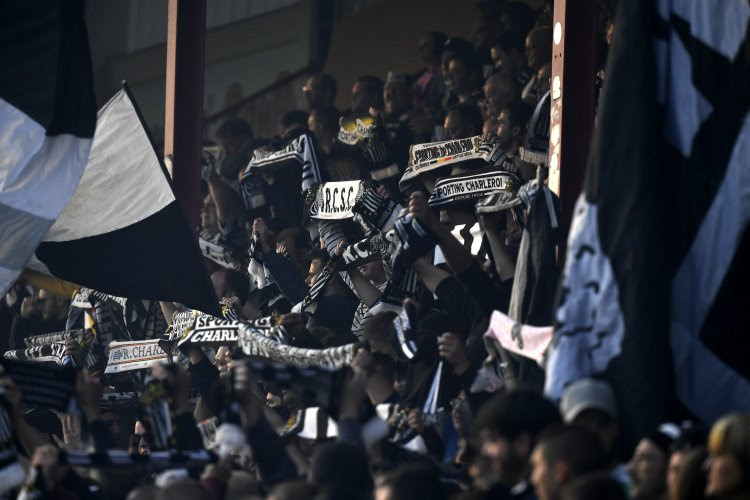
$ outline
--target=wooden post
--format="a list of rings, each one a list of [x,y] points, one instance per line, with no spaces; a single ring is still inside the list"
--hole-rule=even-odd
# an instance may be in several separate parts
[[[551,100],[549,162],[549,188],[560,196],[562,225],[565,235],[569,229],[575,202],[581,191],[585,172],[589,147],[594,127],[597,15],[597,2],[593,0],[555,0],[553,22],[553,53],[550,92]]]
[[[177,198],[181,203],[192,228],[197,228],[200,203],[199,194],[201,148],[203,135],[202,129],[205,37],[206,0],[168,0],[167,66],[166,71],[165,136],[165,155],[171,155],[173,168],[172,176]]]

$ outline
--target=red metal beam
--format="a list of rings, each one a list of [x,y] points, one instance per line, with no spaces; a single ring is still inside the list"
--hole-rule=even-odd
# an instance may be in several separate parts
[[[582,189],[589,147],[594,127],[597,2],[593,0],[555,0],[553,23],[553,54],[552,63],[549,164],[549,187],[560,196],[563,229],[566,235],[569,228],[575,202]]]
[[[197,228],[200,203],[199,192],[201,150],[203,134],[202,126],[203,102],[206,0],[168,0],[168,21],[165,120],[165,155],[171,155],[173,167],[172,176],[177,198],[181,202],[192,228]]]

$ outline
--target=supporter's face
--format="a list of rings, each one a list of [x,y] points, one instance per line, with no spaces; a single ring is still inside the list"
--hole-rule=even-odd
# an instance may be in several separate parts
[[[51,296],[47,296],[42,303],[42,316],[44,320],[50,320],[58,317],[58,303],[55,297]]]
[[[107,428],[114,439],[115,443],[119,443],[120,437],[119,417],[116,413],[110,412],[106,412],[101,414],[101,419]]]
[[[679,474],[683,464],[685,456],[685,452],[681,451],[675,451],[670,457],[667,472],[667,488],[669,493],[668,498],[676,498],[675,495]]]
[[[311,261],[308,275],[305,281],[308,286],[312,287],[317,277],[321,272],[324,266],[320,259],[315,259]]]
[[[494,66],[497,71],[509,74],[515,72],[517,68],[514,67],[514,62],[509,53],[505,51],[500,48],[495,46],[491,48],[490,52],[492,61]]]
[[[632,489],[634,496],[644,496],[659,495],[666,487],[666,457],[663,451],[647,439],[642,439],[637,446],[633,455],[630,461],[627,465],[627,469],[632,482]]]
[[[484,91],[489,110],[489,116],[496,117],[499,115],[502,108],[509,104],[512,99],[513,90],[508,83],[495,81],[493,85],[492,81],[484,85]]]
[[[459,113],[455,111],[452,111],[447,114],[444,122],[445,136],[446,140],[454,140],[470,136],[468,135],[466,129],[466,125],[463,121]]]
[[[353,112],[358,113],[363,113],[367,112],[374,102],[372,97],[366,84],[362,82],[357,82],[352,86],[351,97],[351,107]]]
[[[246,142],[234,137],[217,137],[217,141],[222,148],[226,156],[237,154],[242,152]]]
[[[385,280],[385,273],[382,262],[381,260],[376,260],[360,267],[360,271],[363,276],[367,279],[372,281],[378,284]]]
[[[311,109],[325,105],[325,96],[323,92],[318,78],[311,76],[303,87],[303,92],[307,101],[308,109]]]
[[[709,497],[721,497],[739,489],[743,482],[743,472],[740,463],[732,456],[727,454],[717,455],[711,454],[705,463],[708,470],[705,494]]]
[[[547,47],[545,41],[545,37],[535,33],[530,33],[527,37],[525,43],[527,63],[529,67],[534,70],[538,70],[548,62],[549,56],[548,54],[551,52],[551,47]]]
[[[504,437],[484,432],[479,435],[481,457],[487,460],[491,470],[492,482],[511,487],[524,478],[528,469],[531,450],[531,442],[529,437],[524,435],[512,441]]]
[[[400,114],[406,112],[409,106],[409,89],[404,83],[396,82],[387,82],[384,88],[384,104],[386,113],[391,114]]]
[[[536,493],[539,500],[555,500],[559,491],[560,485],[555,474],[554,468],[547,461],[543,455],[541,447],[537,446],[531,456],[531,464],[532,470],[530,478],[530,482],[534,487]]]
[[[471,75],[463,61],[459,59],[453,59],[449,61],[448,68],[448,75],[445,82],[447,88],[455,93],[459,93],[467,91],[471,88]]]
[[[512,143],[513,135],[510,124],[510,115],[509,111],[506,107],[500,113],[498,117],[497,124],[497,135],[500,140],[500,145],[502,148],[506,148]]]
[[[216,211],[216,207],[211,195],[207,195],[204,199],[202,204],[200,216],[201,216],[201,224],[202,228],[208,231],[216,230],[218,225],[218,220]]]
[[[141,455],[148,455],[150,451],[150,448],[145,438],[146,429],[141,421],[136,421],[134,429],[134,433],[137,438],[139,438],[137,448],[137,453]]]

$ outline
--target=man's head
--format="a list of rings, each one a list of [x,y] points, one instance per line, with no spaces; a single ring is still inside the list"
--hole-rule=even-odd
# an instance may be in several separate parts
[[[245,167],[251,153],[250,146],[253,140],[253,134],[251,126],[242,119],[234,118],[225,121],[217,130],[216,135],[217,140],[224,152],[224,156],[217,166],[218,173],[227,179],[236,179],[242,168]]]
[[[393,321],[397,315],[394,311],[384,311],[374,314],[365,325],[363,335],[364,340],[368,342],[371,352],[375,352],[388,355],[396,358],[396,354],[392,347],[391,340],[391,336],[393,333]]]
[[[322,271],[323,269],[330,259],[330,257],[326,250],[318,248],[314,248],[310,253],[310,260],[309,271],[305,281],[308,286],[312,287],[315,281]]]
[[[237,118],[233,118],[225,121],[220,125],[216,132],[216,137],[217,141],[224,150],[226,155],[233,155],[243,150],[253,140],[253,132],[251,126],[244,120]]]
[[[479,71],[472,58],[464,55],[456,54],[448,59],[447,72],[445,80],[446,87],[456,95],[467,95],[477,88],[477,84],[479,76]]]
[[[632,485],[633,498],[640,499],[657,498],[665,493],[666,485],[668,450],[676,434],[668,427],[662,426],[640,440],[635,449],[633,455],[627,465],[627,469]]]
[[[525,135],[526,125],[531,116],[532,112],[531,108],[522,101],[513,101],[502,108],[497,118],[496,130],[500,141],[500,146],[504,149],[510,149],[517,145],[521,144]]]
[[[473,47],[470,42],[462,38],[457,37],[453,37],[446,40],[444,44],[443,51],[441,55],[441,72],[445,80],[447,80],[450,60],[457,56],[463,58],[469,58],[473,57]]]
[[[384,85],[382,80],[377,77],[369,75],[359,77],[352,87],[351,96],[351,109],[353,113],[367,113],[371,107],[379,110],[383,108],[383,91]]]
[[[382,260],[378,259],[360,266],[359,270],[364,277],[369,280],[375,284],[380,284],[386,281],[387,277],[383,264]]]
[[[523,37],[513,32],[506,32],[494,40],[490,46],[490,54],[496,71],[516,77],[525,64],[525,50]]]
[[[384,88],[384,110],[387,115],[392,115],[399,116],[404,113],[408,112],[411,105],[411,88],[408,75],[402,72],[389,72],[387,76]]]
[[[339,488],[352,496],[348,498],[368,498],[372,494],[373,484],[369,473],[366,455],[364,451],[351,444],[343,442],[334,442],[320,445],[314,451],[311,462],[308,479],[313,483],[325,488]]]
[[[560,402],[560,410],[565,422],[585,428],[598,435],[608,453],[612,453],[619,431],[616,401],[613,390],[607,382],[593,379],[581,379],[566,387]]]
[[[606,469],[609,462],[601,442],[595,434],[583,428],[568,425],[552,426],[544,431],[540,435],[531,457],[532,472],[530,480],[534,487],[539,500],[558,500],[561,487],[571,480],[582,475]]]
[[[482,116],[477,106],[469,103],[463,103],[455,106],[450,109],[447,114],[444,122],[445,136],[446,140],[451,140],[475,136],[481,133],[482,129]]]
[[[511,76],[504,74],[492,74],[486,81],[483,89],[487,103],[487,107],[488,117],[498,117],[503,107],[507,106],[511,103],[520,99],[520,90],[518,82]]]
[[[240,303],[244,303],[247,299],[249,291],[249,283],[246,277],[235,271],[221,269],[211,274],[211,279],[216,295],[220,298],[228,298],[235,297],[239,299]]]
[[[335,100],[337,93],[337,84],[335,79],[329,75],[322,73],[317,73],[309,77],[302,89],[307,102],[308,110],[312,110],[316,108],[332,106]]]
[[[447,38],[445,34],[440,32],[426,32],[421,38],[419,44],[419,52],[423,63],[429,67],[434,67],[440,63],[440,57],[444,49],[444,45]]]
[[[339,126],[340,113],[338,109],[332,106],[322,107],[313,109],[310,113],[307,126],[321,145],[325,148],[331,146],[338,134]]]
[[[624,485],[620,482],[612,477],[608,474],[599,472],[591,474],[584,475],[573,480],[568,483],[562,488],[560,496],[561,500],[627,500]]]
[[[446,493],[442,487],[439,479],[429,466],[422,464],[407,464],[384,476],[379,483],[375,493],[375,500],[415,500],[419,498],[424,498],[434,500],[439,500],[447,498]]]
[[[200,215],[201,228],[207,236],[211,237],[217,234],[219,230],[218,223],[218,218],[215,203],[211,195],[209,194],[204,197],[201,208]]]
[[[537,71],[551,62],[552,48],[552,31],[549,26],[534,28],[527,36],[525,42],[527,64],[532,70]]]
[[[293,110],[284,114],[281,119],[279,125],[279,134],[282,139],[284,139],[288,137],[290,133],[298,129],[306,129],[308,122],[308,115],[306,112],[299,110]]]
[[[715,423],[710,432],[708,442],[709,457],[706,462],[708,473],[707,483],[705,492],[708,497],[729,498],[733,495],[737,498],[747,498],[750,491],[750,413],[732,413],[720,419]]]
[[[488,462],[488,477],[483,480],[486,484],[501,484],[509,488],[526,478],[529,468],[529,459],[539,433],[546,427],[561,422],[560,414],[554,404],[535,391],[524,389],[520,389],[494,396],[480,409],[474,423],[474,431],[481,457]]]

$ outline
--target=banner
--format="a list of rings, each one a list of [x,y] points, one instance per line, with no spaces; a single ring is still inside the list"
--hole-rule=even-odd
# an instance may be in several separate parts
[[[234,255],[235,253],[229,248],[209,241],[203,238],[198,238],[199,247],[202,255],[223,267],[227,269],[238,271],[242,271],[244,266],[242,262]]]
[[[407,168],[399,183],[402,190],[407,182],[426,172],[462,161],[477,159],[483,160],[491,164],[501,164],[507,156],[499,145],[484,141],[480,135],[472,137],[448,141],[417,144],[410,147]]]
[[[428,201],[430,206],[435,207],[460,202],[480,199],[496,191],[509,191],[517,188],[520,182],[514,174],[507,172],[497,171],[470,175],[442,178],[437,181],[433,192]]]
[[[540,327],[525,325],[515,321],[505,314],[499,311],[494,311],[491,316],[490,324],[483,337],[496,340],[504,349],[533,360],[542,366],[553,335],[553,326]]]
[[[350,366],[359,345],[354,343],[338,347],[323,349],[315,349],[299,348],[282,344],[269,338],[257,330],[247,325],[241,324],[239,330],[239,344],[244,354],[298,367],[314,367],[331,370]]]
[[[12,360],[36,362],[53,362],[59,365],[73,365],[72,359],[68,356],[66,361],[65,348],[64,342],[51,344],[39,345],[24,349],[11,350],[4,352],[4,358]]]
[[[107,374],[148,368],[156,364],[170,361],[168,355],[159,345],[159,339],[151,339],[142,341],[122,342],[114,341],[110,343],[109,359],[104,373]]]
[[[343,267],[348,270],[359,267],[364,264],[377,260],[388,253],[390,247],[390,243],[382,233],[375,233],[375,234],[346,247],[341,255],[342,263]]]
[[[195,321],[195,325],[192,329],[188,330],[187,334],[180,339],[177,344],[178,347],[184,347],[189,344],[214,345],[232,345],[237,343],[239,322],[215,317],[207,315],[199,315]]]
[[[353,208],[355,204],[363,194],[364,184],[362,181],[343,181],[339,182],[331,182],[320,184],[317,188],[316,196],[314,202],[310,204],[308,211],[309,216],[316,219],[333,220],[350,218],[354,216]]]

